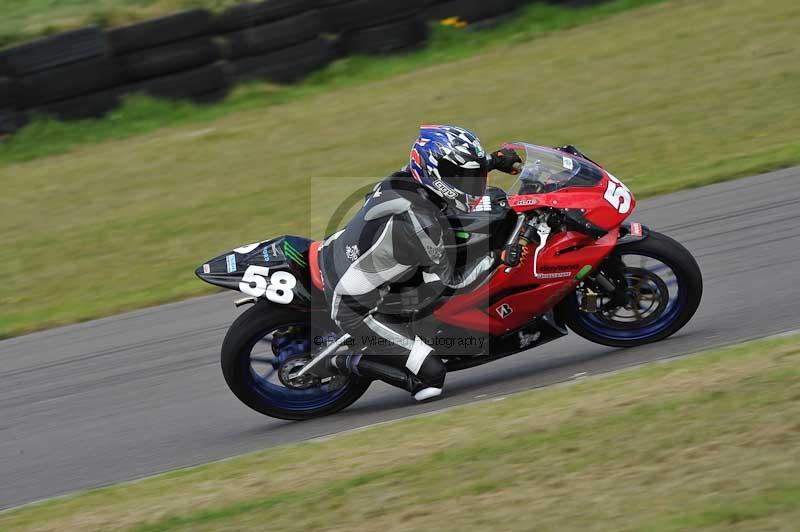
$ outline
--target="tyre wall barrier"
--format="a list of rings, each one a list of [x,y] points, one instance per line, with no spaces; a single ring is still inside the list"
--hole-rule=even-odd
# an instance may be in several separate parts
[[[144,93],[167,99],[186,99],[197,102],[213,102],[224,98],[236,81],[258,79],[281,83],[294,83],[338,57],[354,54],[389,54],[424,46],[429,37],[429,23],[480,26],[508,16],[527,0],[304,0],[269,0],[239,3],[216,15],[204,9],[193,9],[134,24],[106,30],[92,26],[36,40],[0,52],[0,138],[24,126],[34,112],[65,120],[101,117],[118,106],[125,94]],[[550,3],[573,4],[595,3],[599,0],[550,0]]]

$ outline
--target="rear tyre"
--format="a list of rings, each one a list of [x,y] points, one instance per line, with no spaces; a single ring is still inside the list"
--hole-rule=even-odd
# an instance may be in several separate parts
[[[557,314],[569,328],[581,336],[595,343],[616,347],[632,347],[662,340],[680,330],[694,315],[701,301],[703,288],[702,275],[696,261],[687,249],[666,235],[651,231],[646,239],[618,246],[600,268],[610,278],[616,277],[615,284],[627,283],[627,302],[622,305],[614,303],[610,297],[601,297],[598,312],[590,313],[581,310],[581,295],[577,290],[557,306]]]
[[[311,358],[311,329],[309,314],[288,310],[276,311],[275,306],[267,303],[258,303],[239,316],[231,326],[224,340],[221,355],[222,372],[229,387],[239,400],[254,410],[271,417],[289,420],[304,420],[335,413],[347,407],[364,394],[371,382],[355,376],[337,377],[338,382],[305,389],[295,389],[286,387],[280,378],[285,366],[305,357]]]

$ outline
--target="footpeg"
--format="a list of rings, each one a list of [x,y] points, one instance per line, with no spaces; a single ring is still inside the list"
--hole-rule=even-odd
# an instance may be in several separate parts
[[[345,334],[332,343],[316,356],[297,373],[290,377],[293,379],[300,378],[306,375],[311,369],[320,364],[325,358],[335,354],[338,349],[348,340],[351,338],[350,334]]]

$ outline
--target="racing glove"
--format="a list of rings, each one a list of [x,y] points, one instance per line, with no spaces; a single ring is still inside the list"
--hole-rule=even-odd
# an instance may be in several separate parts
[[[514,166],[522,163],[521,159],[515,150],[506,147],[493,151],[489,156],[488,164],[489,170],[499,170],[507,174],[515,175],[519,172],[518,167]]]

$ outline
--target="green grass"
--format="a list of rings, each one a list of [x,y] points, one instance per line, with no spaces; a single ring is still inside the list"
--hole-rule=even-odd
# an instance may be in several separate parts
[[[758,341],[578,383],[510,396],[502,400],[464,407],[315,442],[272,449],[221,462],[82,493],[0,514],[0,530],[69,530],[200,531],[264,529],[266,522],[271,530],[555,530],[793,530],[800,518],[800,337],[796,336]]]
[[[204,7],[215,10],[220,10],[227,6],[244,1],[242,0],[7,0],[2,5],[2,18],[0,18],[0,48],[17,44],[35,38],[82,27],[92,24],[109,27],[162,16],[184,9],[194,7]]]
[[[10,335],[210,292],[212,288],[195,279],[192,270],[206,259],[238,245],[287,233],[322,237],[327,214],[354,189],[401,166],[420,122],[455,122],[477,130],[486,146],[519,139],[545,144],[574,143],[606,166],[642,197],[800,163],[800,57],[794,21],[800,17],[800,5],[792,0],[674,1],[623,12],[530,41],[498,44],[468,58],[412,69],[400,59],[386,59],[385,69],[397,64],[398,75],[323,91],[301,86],[313,94],[274,105],[244,108],[214,118],[72,149],[70,153],[0,166],[2,224],[0,230],[0,335]],[[258,88],[246,98],[270,98]],[[311,209],[310,190],[313,182],[315,200]],[[15,150],[15,139],[2,150]]]
[[[414,53],[377,58],[353,57],[338,61],[328,68],[315,73],[298,85],[282,86],[256,82],[240,87],[223,103],[201,106],[157,100],[144,96],[130,96],[124,105],[103,119],[74,122],[60,122],[44,116],[35,117],[33,123],[0,144],[0,163],[24,161],[66,152],[77,146],[130,137],[168,126],[208,122],[232,113],[304,99],[329,91],[395,76],[428,66],[454,61],[468,57],[494,46],[527,41],[556,30],[562,30],[641,6],[656,3],[664,0],[615,0],[597,6],[573,9],[543,4],[533,4],[520,11],[514,20],[488,30],[474,31],[449,27],[434,27],[430,41],[424,49]]]

